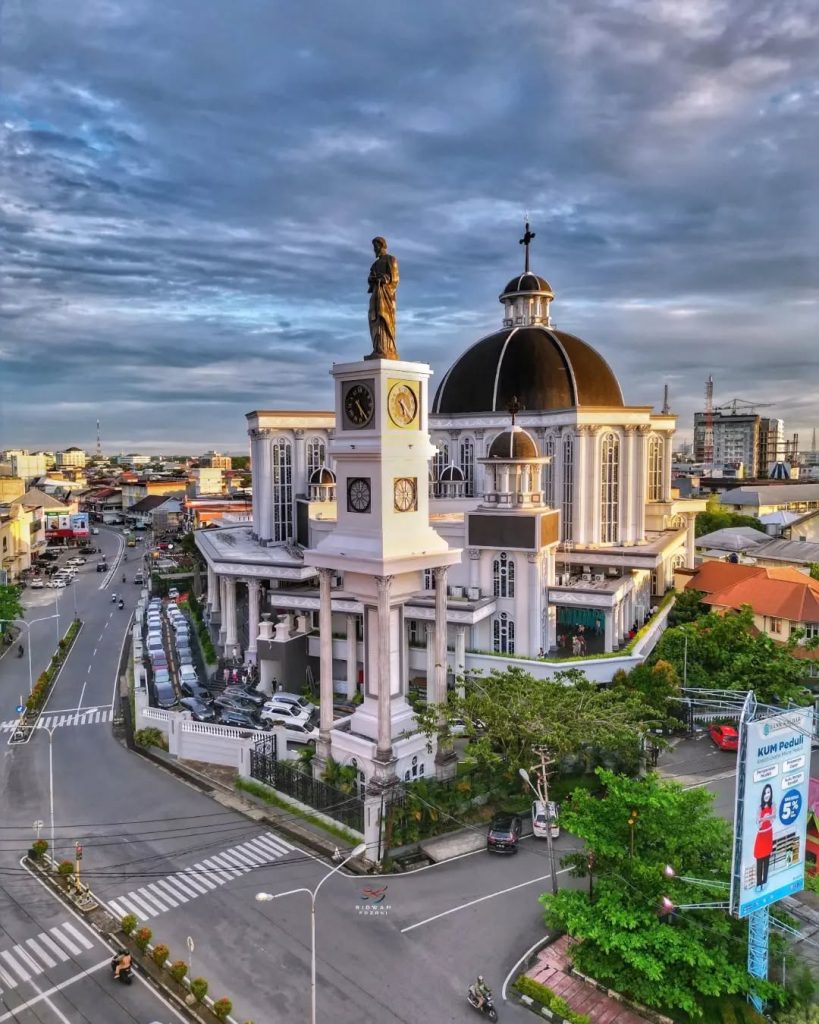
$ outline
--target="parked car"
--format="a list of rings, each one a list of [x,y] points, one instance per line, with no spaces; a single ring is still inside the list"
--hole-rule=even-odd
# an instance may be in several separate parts
[[[186,665],[185,667],[180,666],[180,677],[192,682],[199,684],[200,682],[198,674],[194,668]]]
[[[169,671],[169,667],[167,659],[164,652],[150,653],[150,661],[153,671],[157,672],[162,670]]]
[[[139,585],[144,584],[144,576],[142,572],[136,572],[133,578],[133,583]]]
[[[253,705],[236,696],[224,695],[219,695],[213,700],[214,706],[224,710],[233,710],[242,711],[252,716],[255,709]]]
[[[51,551],[46,551],[39,556],[41,561],[53,562],[58,560],[59,556],[55,553]]]
[[[233,696],[246,701],[256,707],[260,708],[265,705],[267,698],[264,694],[260,694],[237,685],[229,685],[223,691],[224,696]]]
[[[169,682],[155,685],[156,702],[158,707],[165,709],[171,708],[177,704],[177,696],[171,683]]]
[[[722,724],[712,724],[709,728],[708,732],[710,737],[719,749],[727,751],[738,751],[738,732],[734,726]]]
[[[490,823],[487,835],[487,850],[491,852],[504,853],[516,853],[522,830],[522,820],[518,815],[506,812],[500,812],[495,814]]]
[[[272,729],[274,724],[280,724],[285,728],[287,743],[293,743],[306,744],[312,742],[317,742],[319,737],[319,729],[308,725],[304,725],[295,721],[289,721],[274,723],[270,722],[266,723],[267,727]]]
[[[170,671],[166,668],[157,667],[154,663],[154,680],[157,685],[162,684],[170,684],[171,680]]]
[[[90,531],[92,535],[99,535],[99,528],[95,527],[92,527]]]
[[[547,838],[550,829],[552,838],[559,838],[560,831],[557,805],[552,801],[545,803],[541,801],[533,801],[531,807],[532,825],[533,833],[536,838]]]
[[[84,555],[95,554],[96,550],[93,546],[89,545],[84,545],[79,548],[79,552]]]
[[[289,692],[276,692],[266,700],[265,705],[269,710],[286,712],[290,715],[305,715],[310,716],[318,710],[310,701],[303,697]]]
[[[241,727],[253,730],[258,728],[257,724],[254,720],[248,713],[241,710],[233,709],[222,709],[219,715],[219,720],[222,724]]]
[[[99,561],[96,566],[96,572],[100,573],[101,572],[108,572],[108,564],[104,561]]]
[[[33,589],[41,589],[45,587],[45,581],[41,578],[37,577],[32,580],[29,585]]]
[[[280,706],[278,707],[265,704],[260,711],[260,719],[264,722],[296,722],[306,727],[310,726],[312,721],[312,716],[305,712],[291,705]]]
[[[458,717],[451,720],[449,724],[451,737],[461,737],[474,734],[479,733],[485,730],[485,726],[483,722],[478,719],[474,719],[469,723],[463,718]]]
[[[55,577],[48,582],[47,587],[54,589],[58,589],[65,588],[68,584],[64,578],[59,578]]]
[[[192,717],[195,721],[206,722],[213,722],[216,718],[216,712],[211,705],[194,696],[185,696],[178,702],[184,709],[189,711]]]
[[[195,698],[204,703],[210,703],[213,699],[211,693],[199,684],[185,679],[180,679],[179,684],[179,689],[186,697]]]

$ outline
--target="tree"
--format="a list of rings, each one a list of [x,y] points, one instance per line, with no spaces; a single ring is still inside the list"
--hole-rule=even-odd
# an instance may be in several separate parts
[[[645,663],[638,665],[628,673],[621,671],[616,674],[612,682],[615,689],[624,695],[631,694],[638,694],[649,708],[654,711],[658,719],[667,719],[673,716],[675,711],[679,709],[679,702],[672,700],[680,695],[680,682],[679,677],[673,665],[662,659],[651,664]]]
[[[693,589],[686,589],[675,594],[675,600],[668,616],[668,625],[672,627],[694,621],[707,613],[707,609],[701,604],[704,593]]]
[[[636,765],[642,737],[648,728],[659,723],[656,711],[638,694],[599,688],[576,669],[559,673],[552,679],[538,679],[518,668],[511,668],[504,672],[494,670],[487,676],[472,675],[466,680],[464,696],[452,692],[444,709],[429,705],[417,713],[421,730],[429,736],[441,732],[446,740],[449,722],[456,718],[464,720],[470,741],[466,759],[480,768],[500,770],[508,777],[515,775],[520,767],[531,768],[534,747],[545,746],[554,759],[582,757],[588,762],[602,751]]]
[[[0,621],[5,620],[5,622],[24,617],[24,609],[20,601],[20,587],[12,585],[0,585]],[[5,623],[0,628],[1,629],[5,628]]]
[[[815,580],[819,580],[819,563],[813,562],[809,564],[809,569],[810,577]]]
[[[565,930],[577,943],[571,947],[574,962],[581,971],[648,1006],[701,1018],[708,999],[756,991],[765,999],[782,995],[778,986],[749,977],[746,968],[746,925],[718,910],[669,910],[664,898],[676,905],[724,900],[726,894],[718,885],[730,877],[731,826],[712,812],[712,795],[700,788],[685,790],[652,774],[636,780],[597,769],[606,794],[600,799],[579,788],[561,810],[561,826],[585,842],[585,849],[564,858],[578,876],[588,875],[589,853],[593,853],[593,894],[575,888],[540,896],[549,926]],[[669,864],[681,875],[716,882],[715,886],[684,882],[665,873]]]
[[[791,700],[800,704],[809,703],[810,697],[803,684],[806,675],[804,662],[794,657],[793,653],[799,638],[794,634],[787,643],[780,643],[755,629],[752,610],[745,606],[741,611],[722,614],[712,612],[691,623],[669,629],[663,634],[652,655],[652,661],[663,660],[671,664],[681,679],[686,677],[684,666],[687,661],[687,686],[742,691],[754,690],[758,701],[781,706]]]
[[[791,978],[787,987],[791,1002],[791,1007],[787,1015],[778,1019],[783,1024],[819,1024],[819,1008],[815,1004],[815,1000],[819,986],[810,968],[805,964],[801,964],[799,968],[791,974]]]
[[[720,503],[719,496],[715,493],[708,498],[706,511],[698,514],[695,526],[695,535],[699,537],[723,528],[748,526],[764,532],[763,526],[758,518],[731,512],[723,508]]]

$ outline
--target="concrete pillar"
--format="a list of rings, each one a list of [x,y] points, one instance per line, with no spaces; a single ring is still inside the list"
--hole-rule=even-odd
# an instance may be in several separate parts
[[[588,451],[586,443],[589,430],[584,426],[578,426],[574,439],[574,480],[572,510],[573,522],[572,538],[575,544],[585,544],[589,541],[587,508],[590,492],[588,476]]]
[[[448,665],[447,638],[447,566],[435,567],[433,571],[435,582],[435,633],[434,702],[441,705],[447,701],[447,669]]]
[[[391,705],[390,636],[391,627],[390,618],[390,597],[392,580],[391,576],[375,577],[377,586],[378,676],[377,685],[378,719],[376,759],[384,764],[393,761],[393,754],[391,740]]]
[[[529,647],[528,656],[537,657],[543,645],[543,641],[541,633],[541,595],[540,572],[540,553],[531,553],[527,556],[528,566],[527,608],[528,612]]]
[[[426,634],[426,699],[428,704],[435,703],[435,623],[425,622]]]
[[[208,563],[207,570],[207,607],[209,611],[219,611],[219,606],[218,577],[214,569]]]
[[[218,641],[221,646],[225,646],[226,638],[227,608],[227,597],[226,576],[218,575],[218,586],[220,617]]]
[[[357,649],[356,614],[348,613],[346,617],[346,660],[347,664],[346,671],[347,691],[346,695],[348,700],[352,700],[357,691]]]
[[[638,499],[635,504],[634,515],[634,533],[636,542],[641,542],[645,536],[645,512],[647,488],[647,448],[650,429],[650,425],[644,424],[639,427],[636,448],[636,462],[633,474]]]
[[[293,493],[307,493],[306,449],[305,434],[304,429],[294,429],[294,452]]]
[[[330,733],[333,721],[333,663],[332,640],[332,614],[331,593],[334,570],[327,568],[319,568],[320,594],[319,621],[320,647],[320,734],[317,753],[320,761],[328,759],[330,752]]]
[[[481,553],[479,549],[475,548],[468,548],[469,564],[469,588],[480,588],[480,559]]]
[[[260,598],[261,583],[257,580],[247,580],[248,594],[248,645],[245,655],[245,663],[250,664],[256,664],[257,642],[259,630]]]
[[[612,609],[604,609],[604,653],[612,653],[614,649],[614,613]]]
[[[464,686],[463,679],[465,671],[466,635],[466,627],[458,624],[455,629],[454,673],[456,680],[456,685],[459,696],[463,696],[464,690]]]
[[[635,517],[634,512],[637,501],[645,501],[645,495],[640,496],[637,490],[637,476],[635,462],[637,447],[637,442],[634,425],[629,424],[625,428],[623,457],[621,458],[620,473],[620,538],[622,544],[636,541]]]
[[[232,577],[225,577],[225,645],[227,653],[234,656],[237,645],[237,621],[236,598],[236,579]]]
[[[695,545],[696,541],[695,534],[695,516],[687,516],[686,543],[686,568],[695,568]]]
[[[671,501],[672,460],[672,447],[673,435],[670,433],[665,433],[663,440],[663,480],[662,489],[664,501]]]

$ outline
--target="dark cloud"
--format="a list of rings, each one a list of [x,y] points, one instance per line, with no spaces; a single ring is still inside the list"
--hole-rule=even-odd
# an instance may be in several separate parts
[[[819,221],[815,199],[819,62],[814,4],[805,0],[738,4],[728,0],[604,0],[391,4],[363,0],[355,5],[276,3],[208,4],[151,0],[5,0],[0,15],[0,437],[24,445],[92,444],[96,415],[111,446],[245,447],[243,413],[251,408],[329,406],[329,364],[367,351],[366,280],[371,236],[384,233],[401,261],[399,347],[442,373],[455,354],[499,323],[498,291],[520,264],[518,239],[525,210],[537,231],[533,262],[556,289],[556,322],[596,345],[617,371],[629,402],[658,403],[667,380],[685,430],[711,372],[719,401],[737,396],[764,402],[807,442],[819,394],[816,334]]]

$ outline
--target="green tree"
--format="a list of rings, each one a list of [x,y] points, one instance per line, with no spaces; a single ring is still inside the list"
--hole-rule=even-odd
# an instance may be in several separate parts
[[[624,696],[631,695],[639,695],[648,707],[655,711],[657,719],[669,719],[680,704],[672,699],[680,696],[680,679],[673,665],[661,659],[650,664],[644,663],[637,666],[628,673],[618,671],[613,680],[614,689]]]
[[[794,634],[787,643],[780,643],[755,629],[751,608],[745,607],[740,611],[723,614],[711,613],[691,623],[669,629],[663,634],[652,655],[652,661],[663,660],[672,664],[680,679],[684,679],[684,665],[687,660],[687,686],[742,691],[753,690],[761,703],[781,705],[790,700],[800,704],[807,704],[811,698],[804,686],[805,663],[792,655],[799,638]]]
[[[500,771],[511,777],[522,767],[530,768],[533,763],[533,748],[544,745],[555,759],[582,757],[591,762],[601,750],[636,765],[642,737],[649,728],[659,723],[657,713],[639,694],[600,688],[577,669],[559,673],[552,679],[537,679],[517,667],[503,672],[494,669],[488,676],[471,675],[466,681],[464,696],[452,692],[444,709],[428,706],[417,711],[421,730],[429,736],[442,732],[446,738],[449,724],[454,718],[464,719],[469,738],[465,759],[478,767]]]
[[[815,562],[809,564],[809,569],[810,577],[815,580],[819,580],[819,563]]]
[[[24,609],[20,601],[20,588],[15,585],[0,585],[0,621],[0,630],[4,629],[7,622],[13,620],[23,617]]]
[[[726,510],[721,506],[718,494],[711,494],[708,500],[706,511],[698,514],[695,527],[695,535],[699,537],[722,528],[747,526],[764,532],[764,528],[759,519]]]
[[[688,790],[652,775],[636,780],[597,769],[606,794],[600,799],[579,788],[561,810],[561,825],[584,842],[586,848],[564,858],[578,876],[588,875],[588,855],[593,852],[593,896],[583,889],[568,889],[540,896],[549,926],[565,930],[576,942],[571,951],[577,968],[644,1004],[672,1013],[681,1012],[701,1018],[707,999],[745,993],[753,988],[766,998],[782,995],[777,986],[750,978],[746,969],[746,925],[721,911],[680,910],[662,915],[664,897],[675,905],[722,900],[725,895],[719,887],[685,882],[665,874],[667,864],[681,874],[719,883],[730,878],[731,826],[712,812],[712,795],[700,788]]]
[[[675,600],[668,617],[668,625],[672,627],[694,621],[707,613],[707,608],[701,604],[704,593],[693,589],[686,589],[675,594]]]
[[[778,1018],[783,1024],[819,1024],[819,1008],[814,1004],[819,989],[819,985],[810,968],[803,963],[792,974],[787,987],[791,1002],[790,1008],[787,1014]]]

